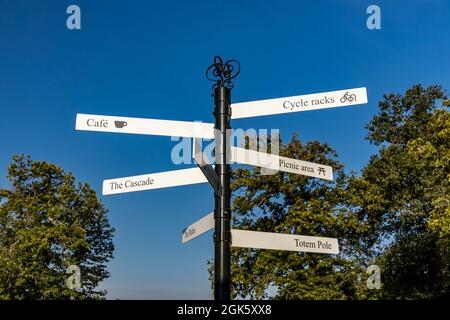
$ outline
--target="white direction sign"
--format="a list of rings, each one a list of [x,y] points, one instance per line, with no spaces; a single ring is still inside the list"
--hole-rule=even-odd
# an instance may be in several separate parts
[[[262,232],[232,229],[231,231],[232,237],[232,247],[255,248],[260,249],[283,250],[289,251],[310,252],[333,254],[338,254],[339,252],[338,240],[336,238],[316,237],[297,235]]]
[[[220,197],[221,191],[221,185],[220,180],[212,165],[209,163],[208,159],[201,149],[201,146],[197,138],[193,138],[193,152],[194,158],[198,165],[201,170],[213,188],[215,193]]]
[[[77,114],[76,121],[76,130],[108,132],[136,134],[154,135],[184,137],[196,137],[206,139],[214,139],[214,124],[208,123],[153,119],[137,118],[113,116],[82,114]]]
[[[275,170],[303,175],[333,181],[333,174],[332,167],[305,161],[288,158],[247,149],[231,146],[230,150],[231,152],[231,161]]]
[[[185,169],[149,174],[127,177],[105,180],[103,182],[103,195],[115,194],[147,190],[186,185],[208,182],[201,170],[197,167],[193,168]]]
[[[212,229],[215,227],[214,214],[214,212],[212,212],[190,225],[185,228],[182,233],[182,242],[183,244],[191,240]]]
[[[341,107],[368,103],[366,87],[357,88],[312,94],[272,99],[238,103],[231,104],[232,112],[231,118],[235,119],[260,116],[314,110],[328,108]]]

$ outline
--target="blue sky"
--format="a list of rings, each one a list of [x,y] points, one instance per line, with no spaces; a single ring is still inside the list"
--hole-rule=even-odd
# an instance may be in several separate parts
[[[108,298],[177,299],[211,299],[206,261],[214,255],[211,232],[183,246],[180,241],[182,228],[213,210],[213,193],[207,184],[187,186],[111,196],[100,196],[103,179],[185,168],[190,165],[175,166],[169,157],[175,143],[168,137],[128,135],[75,131],[75,114],[83,113],[212,122],[213,103],[210,84],[203,74],[215,55],[240,60],[242,70],[232,94],[232,101],[239,102],[367,86],[369,101],[368,105],[236,120],[231,126],[245,128],[279,128],[283,138],[296,131],[302,140],[318,140],[333,145],[347,169],[359,170],[376,150],[365,141],[365,126],[377,111],[377,105],[383,94],[389,92],[403,92],[416,83],[437,84],[450,89],[450,4],[447,0],[409,1],[242,1],[80,1],[0,1],[0,186],[6,186],[6,168],[14,153],[30,154],[32,158],[52,162],[71,172],[81,181],[90,183],[110,211],[110,220],[115,229],[115,258],[108,264],[112,276],[101,285],[109,291]],[[80,5],[82,30],[71,31],[66,28],[66,8],[71,4]],[[381,7],[381,30],[368,30],[366,9],[372,3]]]

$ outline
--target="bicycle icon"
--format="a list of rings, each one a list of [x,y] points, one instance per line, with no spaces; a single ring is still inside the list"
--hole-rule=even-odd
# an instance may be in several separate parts
[[[354,94],[349,94],[348,90],[340,100],[341,103],[344,103],[348,101],[348,102],[352,102],[356,101],[356,95]]]

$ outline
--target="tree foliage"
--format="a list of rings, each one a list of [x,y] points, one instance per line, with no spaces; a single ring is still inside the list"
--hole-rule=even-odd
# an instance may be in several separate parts
[[[333,167],[336,179],[335,183],[282,172],[269,176],[260,174],[260,168],[234,170],[232,183],[233,199],[232,207],[234,228],[262,231],[338,238],[341,252],[337,255],[232,248],[232,281],[234,297],[294,299],[424,299],[450,297],[450,113],[447,107],[450,103],[441,87],[415,85],[404,94],[385,94],[379,105],[379,111],[368,125],[368,140],[378,147],[378,152],[370,158],[359,176],[345,174],[334,150],[329,146],[316,141],[303,143],[295,136],[280,148],[280,155],[287,157],[325,164]],[[382,286],[380,290],[369,290],[366,284],[368,266],[374,264],[380,266]]]
[[[0,299],[98,299],[104,296],[105,292],[97,289],[98,284],[109,275],[105,263],[112,258],[113,248],[112,237],[114,229],[110,227],[107,217],[107,211],[88,184],[75,183],[74,175],[65,172],[57,166],[43,161],[34,161],[23,156],[13,156],[13,160],[8,169],[8,176],[12,189],[0,189]],[[67,281],[71,274],[66,273],[70,265],[77,265],[81,272],[81,287],[77,289],[69,289]]]
[[[278,171],[275,175],[260,175],[260,168],[236,170],[233,175],[232,188],[234,195],[232,210],[234,228],[258,231],[329,237],[339,238],[341,254],[333,255],[314,253],[302,253],[270,250],[232,249],[232,261],[233,293],[234,297],[289,299],[336,299],[357,298],[366,294],[363,284],[365,249],[358,237],[364,230],[357,217],[346,209],[348,200],[347,178],[343,171],[343,165],[338,162],[336,152],[329,146],[316,141],[303,143],[294,135],[288,143],[279,147],[281,156],[319,163],[332,166],[337,177],[335,184],[324,180],[309,178],[305,176]],[[276,293],[271,292],[276,287]]]
[[[359,197],[360,211],[369,216],[372,222],[372,232],[377,235],[379,244],[385,249],[376,258],[376,262],[381,267],[383,276],[383,288],[382,293],[384,298],[437,298],[450,294],[450,195],[449,191],[450,177],[450,114],[442,101],[447,98],[441,87],[416,85],[403,95],[397,94],[385,95],[379,106],[379,112],[367,127],[369,131],[368,140],[379,147],[379,152],[371,158],[356,185],[355,192]]]

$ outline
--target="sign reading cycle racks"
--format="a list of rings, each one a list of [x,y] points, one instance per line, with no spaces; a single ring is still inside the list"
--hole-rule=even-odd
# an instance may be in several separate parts
[[[220,57],[215,57],[213,63],[206,71],[207,78],[213,81],[215,124],[206,123],[83,114],[78,114],[76,120],[76,130],[184,137],[193,138],[193,157],[199,167],[105,180],[103,184],[103,194],[106,195],[209,182],[214,190],[215,210],[183,230],[181,243],[185,243],[214,228],[215,258],[215,276],[214,295],[216,300],[230,300],[230,248],[236,247],[338,254],[339,250],[337,239],[331,238],[261,232],[231,229],[230,223],[231,219],[230,202],[231,195],[230,184],[230,161],[317,178],[333,181],[332,167],[231,146],[227,134],[231,128],[229,120],[250,117],[298,112],[363,104],[367,103],[366,87],[289,97],[231,104],[231,90],[233,86],[232,80],[238,76],[241,68],[237,60],[230,60],[224,63]],[[215,139],[215,167],[210,163],[202,150],[198,139]]]

